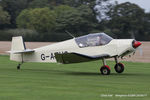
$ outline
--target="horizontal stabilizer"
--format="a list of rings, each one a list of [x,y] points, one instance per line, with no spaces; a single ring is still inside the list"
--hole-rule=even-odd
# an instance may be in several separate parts
[[[83,62],[92,61],[104,58],[106,58],[111,57],[107,54],[98,55],[94,56],[90,56],[82,54],[76,53],[62,53],[64,54],[55,53],[55,57],[58,63],[68,64],[71,63],[78,63]]]
[[[35,51],[31,49],[24,49],[26,50],[16,51],[8,51],[6,52],[16,54],[27,53],[33,53]]]

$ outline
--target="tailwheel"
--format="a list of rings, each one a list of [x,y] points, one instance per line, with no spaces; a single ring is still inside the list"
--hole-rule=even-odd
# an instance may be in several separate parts
[[[17,69],[20,70],[20,68],[21,64],[18,64]]]
[[[21,66],[23,63],[24,62],[20,63],[19,63],[17,67],[17,70],[20,70]]]
[[[100,70],[102,75],[109,75],[110,73],[110,67],[107,65],[105,65],[101,67]]]
[[[118,73],[122,73],[124,70],[124,65],[121,63],[117,63],[114,68],[116,69],[114,70]]]

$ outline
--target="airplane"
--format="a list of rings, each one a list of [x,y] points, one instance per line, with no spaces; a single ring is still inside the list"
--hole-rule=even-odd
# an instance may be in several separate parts
[[[22,36],[12,37],[11,51],[7,51],[10,53],[10,60],[16,61],[19,62],[17,69],[19,70],[21,65],[25,62],[43,62],[48,63],[46,62],[53,63],[60,63],[65,64],[76,63],[92,61],[101,59],[103,63],[103,66],[99,68],[102,75],[109,75],[111,71],[110,67],[106,64],[106,59],[113,58],[115,58],[114,59],[116,63],[114,67],[115,71],[118,73],[122,73],[124,70],[124,65],[118,61],[118,58],[123,57],[130,54],[135,52],[136,50],[141,44],[140,42],[135,40],[136,39],[114,39],[108,35],[104,33],[93,33],[91,34],[90,34],[78,37],[61,42],[56,43],[38,48],[32,49],[27,49],[23,40]]]

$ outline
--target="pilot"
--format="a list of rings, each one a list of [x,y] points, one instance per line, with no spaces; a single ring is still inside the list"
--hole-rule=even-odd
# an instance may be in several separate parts
[[[106,43],[107,42],[103,39],[101,39],[101,45],[105,45]]]
[[[99,46],[101,43],[101,37],[99,36],[97,37],[96,38],[96,44],[94,45]]]

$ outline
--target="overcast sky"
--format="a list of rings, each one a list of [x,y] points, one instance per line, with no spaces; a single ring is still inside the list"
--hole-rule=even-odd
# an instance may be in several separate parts
[[[138,4],[141,8],[144,8],[146,12],[150,12],[150,0],[115,0],[113,1],[118,1],[118,3],[121,3],[129,1],[130,2]]]

